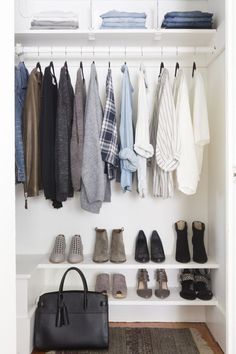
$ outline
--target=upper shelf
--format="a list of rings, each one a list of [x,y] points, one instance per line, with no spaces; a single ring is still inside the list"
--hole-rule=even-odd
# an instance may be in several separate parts
[[[172,256],[167,255],[165,262],[161,263],[156,263],[151,261],[145,264],[136,262],[134,259],[134,256],[127,256],[127,261],[123,263],[114,263],[110,262],[102,263],[96,263],[92,261],[92,255],[84,255],[84,261],[75,265],[84,270],[127,270],[136,270],[143,267],[147,269],[156,269],[160,267],[167,269],[178,269],[189,268],[187,269],[202,268],[215,269],[219,268],[219,264],[213,259],[209,258],[207,263],[202,264],[196,263],[192,261],[186,264],[180,263],[174,260]],[[57,264],[49,262],[49,255],[17,255],[17,279],[21,278],[29,279],[32,273],[37,269],[59,269],[64,270],[72,266],[72,263],[65,262]]]
[[[15,33],[15,42],[27,46],[34,45],[67,45],[69,40],[69,46],[78,45],[78,39],[79,41],[79,45],[95,45],[120,46],[129,45],[134,46],[136,45],[141,46],[143,45],[148,46],[148,45],[161,47],[162,46],[183,46],[200,47],[213,45],[213,41],[217,31],[216,29],[197,29],[193,30],[189,29],[148,29],[144,30],[132,29],[128,30],[124,29],[116,30],[80,30],[29,30],[22,32]]]

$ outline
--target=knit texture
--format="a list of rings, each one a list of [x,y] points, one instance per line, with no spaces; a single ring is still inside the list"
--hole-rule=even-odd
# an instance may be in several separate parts
[[[85,113],[85,129],[83,153],[82,172],[82,180],[80,200],[81,200],[81,207],[85,210],[95,213],[99,213],[103,201],[110,201],[110,183],[108,183],[106,175],[104,173],[104,163],[102,160],[100,144],[99,138],[101,130],[103,115],[103,111],[99,94],[97,76],[96,68],[94,63],[91,64],[91,72],[87,98]]]
[[[58,201],[66,201],[68,197],[73,197],[73,191],[71,179],[70,156],[70,145],[72,126],[73,113],[74,95],[73,88],[71,84],[71,81],[67,66],[66,64],[61,68],[60,77],[58,95],[58,105],[57,110],[56,131],[55,155],[56,163],[56,193]]]
[[[72,135],[70,147],[71,153],[71,170],[72,182],[74,191],[79,191],[81,188],[81,181],[82,163],[83,155],[84,133],[84,117],[85,113],[86,93],[86,87],[81,68],[77,71],[77,79],[75,89],[74,111],[72,129]]]

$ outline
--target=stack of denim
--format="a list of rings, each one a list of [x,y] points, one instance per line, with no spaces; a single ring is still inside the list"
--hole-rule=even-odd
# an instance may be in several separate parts
[[[146,19],[147,15],[145,13],[127,12],[122,12],[114,10],[113,10],[101,15],[102,21],[101,29],[145,29]]]
[[[197,11],[190,11],[188,12],[170,12],[165,15],[164,20],[162,24],[162,28],[173,29],[211,29],[213,24],[213,15],[214,14],[205,12]]]

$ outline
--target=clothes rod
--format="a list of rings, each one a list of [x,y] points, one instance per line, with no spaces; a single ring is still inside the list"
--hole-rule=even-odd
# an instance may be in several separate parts
[[[213,47],[53,47],[25,47],[18,44],[17,43],[15,51],[16,55],[25,57],[30,58],[42,57],[43,58],[50,58],[54,59],[63,57],[68,58],[90,58],[118,58],[123,57],[132,58],[136,58],[137,56],[146,58],[167,57],[173,57],[190,54],[195,55],[210,54],[214,54],[216,49]]]

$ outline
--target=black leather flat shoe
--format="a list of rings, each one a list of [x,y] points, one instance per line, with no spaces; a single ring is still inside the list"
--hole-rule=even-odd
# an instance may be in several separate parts
[[[160,263],[164,261],[165,261],[165,255],[161,239],[158,233],[154,230],[152,233],[151,240],[151,260],[154,262]]]
[[[135,255],[135,259],[137,262],[144,263],[148,262],[150,259],[147,242],[146,237],[143,231],[141,230],[140,230],[137,237],[136,242]]]

